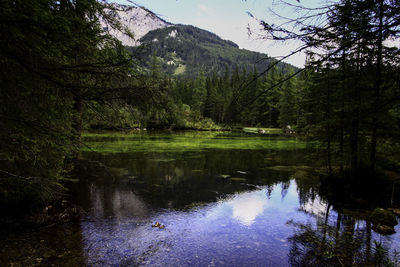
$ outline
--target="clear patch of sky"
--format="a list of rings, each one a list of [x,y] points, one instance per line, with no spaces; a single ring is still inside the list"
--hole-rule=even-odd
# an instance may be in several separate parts
[[[263,19],[270,23],[274,23],[277,18],[273,17],[269,9],[272,8],[278,13],[283,15],[292,17],[297,14],[291,9],[283,9],[282,5],[277,4],[278,1],[270,0],[208,0],[136,0],[131,2],[126,0],[110,0],[110,2],[116,2],[122,4],[130,4],[133,2],[150,10],[167,21],[176,24],[186,24],[195,26],[212,32],[224,39],[230,40],[236,43],[242,48],[267,54],[273,57],[278,57],[287,55],[297,47],[300,43],[277,43],[260,39],[256,34],[248,36],[248,25],[256,33],[260,27],[257,21],[249,16],[247,12],[251,13],[258,18]],[[305,60],[305,54],[299,54],[292,57],[285,61],[299,67],[303,67]],[[321,3],[326,4],[326,1],[312,0],[303,0],[302,4],[311,7],[319,6]],[[290,2],[297,5],[297,0],[286,0]]]

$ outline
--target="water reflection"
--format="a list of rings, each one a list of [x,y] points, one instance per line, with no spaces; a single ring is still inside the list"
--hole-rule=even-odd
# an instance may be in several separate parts
[[[89,201],[85,203],[80,203],[86,208],[87,216],[93,219],[100,220],[104,218],[109,218],[122,219],[132,217],[140,218],[148,216],[149,212],[147,204],[136,194],[128,188],[124,188],[123,184],[118,186],[107,184],[102,184],[90,183],[88,186]]]
[[[134,192],[142,198],[146,203],[156,207],[181,209],[191,206],[195,203],[214,202],[221,196],[254,188],[260,185],[274,185],[277,181],[286,182],[285,187],[290,179],[287,170],[267,169],[271,165],[285,166],[290,170],[295,165],[306,165],[303,155],[307,151],[298,151],[294,156],[292,151],[282,151],[278,153],[272,150],[249,151],[243,150],[211,150],[202,152],[150,153],[141,152],[133,153],[105,154],[87,153],[83,156],[91,162],[85,162],[85,171],[80,176],[85,177],[92,177],[91,182],[100,186],[105,185],[105,189],[98,193],[109,200],[108,194],[113,194],[109,189],[119,186]],[[87,204],[87,192],[79,192],[83,202]],[[274,159],[265,160],[264,155],[274,155]],[[96,162],[106,163],[107,167],[99,167]],[[286,193],[286,187],[282,191],[282,198]],[[79,188],[84,188],[88,185],[80,185]]]
[[[82,154],[82,164],[78,166],[80,181],[74,191],[78,203],[84,210],[80,224],[67,224],[44,229],[37,232],[0,238],[0,266],[14,264],[22,266],[42,265],[71,266],[282,266],[369,266],[387,262],[386,249],[394,263],[400,247],[400,227],[396,226],[396,234],[385,237],[374,232],[366,211],[356,209],[351,205],[343,207],[336,204],[320,191],[319,177],[314,174],[315,160],[303,146],[298,147],[294,141],[290,140],[291,146],[285,146],[283,137],[275,144],[273,139],[225,136],[216,138],[214,134],[203,140],[193,140],[194,136],[178,136],[180,145],[176,145],[172,135],[167,138],[152,137],[151,142],[147,136],[121,138],[117,143],[110,137],[104,145],[112,152],[86,152]],[[153,228],[155,221],[165,225],[165,229]],[[177,147],[183,144],[188,145],[191,149],[180,151]],[[228,147],[216,149],[220,142]],[[167,143],[172,145],[173,150],[168,150]],[[100,148],[105,140],[97,142]]]
[[[300,204],[299,211],[314,219],[306,223],[300,221],[295,218],[288,221],[288,225],[292,226],[294,233],[289,239],[291,247],[288,257],[290,264],[296,266],[309,266],[313,265],[320,266],[400,266],[400,238],[398,234],[384,236],[374,232],[372,229],[372,224],[369,220],[369,212],[366,210],[352,209],[349,205],[346,210],[336,211],[330,203],[324,198],[318,195],[309,194],[308,201],[304,201],[304,196]],[[396,233],[400,229],[399,225],[396,225]]]
[[[236,194],[212,203],[199,206],[187,211],[161,210],[157,209],[150,212],[146,218],[138,218],[134,216],[116,217],[99,220],[87,220],[82,222],[82,228],[85,250],[88,257],[88,264],[94,266],[120,264],[134,264],[158,266],[173,265],[198,265],[202,266],[215,265],[246,265],[287,264],[286,256],[289,251],[287,240],[291,232],[290,228],[285,224],[287,216],[296,212],[297,203],[295,191],[295,185],[293,182],[291,192],[282,203],[279,184],[272,193],[269,200],[266,188]],[[157,221],[165,225],[165,229],[152,228],[151,224]],[[280,204],[275,206],[268,205],[269,202]],[[303,219],[307,217],[299,214]],[[269,251],[267,256],[264,251]],[[132,201],[138,200],[134,197]]]
[[[326,214],[322,217],[316,217],[315,222],[303,223],[291,220],[288,224],[293,227],[294,233],[289,239],[291,248],[288,256],[290,264],[294,266],[399,266],[399,247],[400,245],[398,236],[382,236],[373,232],[370,221],[359,221],[349,216],[342,214],[333,213],[332,215]]]
[[[313,175],[312,158],[307,158],[307,149],[274,149],[268,139],[270,148],[266,149],[240,149],[213,149],[181,151],[130,151],[122,153],[115,153],[117,145],[113,144],[114,153],[84,153],[84,164],[81,183],[78,187],[79,201],[86,213],[81,223],[83,246],[88,266],[116,265],[181,266],[275,266],[312,265],[316,266],[370,264],[377,258],[375,241],[388,248],[391,254],[400,247],[400,235],[384,236],[374,233],[366,217],[347,210],[335,209],[324,196],[319,194],[319,177]],[[153,228],[155,221],[165,225],[165,229]],[[124,145],[125,140],[119,140],[118,145]],[[170,138],[161,142],[172,142]],[[232,148],[237,145],[229,141]]]
[[[232,200],[227,203],[232,207],[232,218],[236,219],[245,226],[249,226],[253,224],[255,220],[258,215],[262,214],[268,203],[264,192],[260,191],[259,194],[251,193],[247,193],[237,196]]]
[[[93,208],[88,215],[92,220],[82,220],[82,230],[84,249],[87,256],[87,264],[91,266],[117,265],[182,266],[197,265],[201,266],[218,265],[263,266],[267,265],[294,266],[322,265],[326,266],[364,264],[371,264],[376,258],[374,240],[387,247],[399,248],[399,236],[384,237],[372,232],[370,224],[352,218],[329,209],[327,204],[319,198],[300,204],[297,183],[293,180],[289,183],[281,183],[272,188],[263,187],[259,189],[230,195],[213,203],[205,204],[184,211],[165,209],[149,209],[143,200],[132,192],[114,193],[113,203],[118,202],[114,207],[113,217],[104,218],[89,215],[99,211]],[[165,225],[165,229],[151,228],[153,222],[159,222]],[[121,200],[128,206],[133,206],[121,214]],[[286,191],[284,200],[282,198],[282,191]],[[92,205],[97,205],[95,197]],[[147,212],[141,213],[142,207]],[[104,209],[108,205],[101,205]]]

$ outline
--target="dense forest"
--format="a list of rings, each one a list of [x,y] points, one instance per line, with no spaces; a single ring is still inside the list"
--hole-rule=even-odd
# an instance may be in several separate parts
[[[140,57],[137,53],[150,48],[145,45],[138,50],[123,47],[120,42],[102,30],[99,21],[99,16],[115,28],[121,27],[107,3],[91,0],[66,0],[12,1],[2,0],[0,11],[0,76],[0,200],[1,212],[17,211],[30,212],[64,192],[64,181],[73,177],[74,161],[80,149],[82,131],[92,129],[164,128],[171,129],[215,129],[242,126],[289,128],[299,136],[319,140],[326,148],[328,174],[349,172],[354,173],[367,169],[373,174],[380,167],[399,171],[400,92],[399,49],[386,41],[398,42],[400,5],[397,1],[342,1],[325,7],[324,12],[318,11],[314,17],[304,17],[295,21],[301,29],[295,32],[261,21],[267,37],[277,40],[299,39],[305,43],[298,51],[308,49],[309,56],[305,67],[301,70],[271,59],[263,68],[253,63],[248,51],[235,54],[236,45],[200,32],[211,45],[203,43],[193,49],[192,57],[213,61],[218,53],[227,55],[225,59],[215,64],[216,68],[206,69],[203,63],[191,68],[187,75],[181,75],[179,68],[168,70],[165,57],[161,57],[162,43],[153,44],[152,52]],[[194,58],[178,59],[174,51],[194,46],[182,46],[166,52],[172,61],[185,60],[186,65],[193,63]],[[314,18],[323,15],[327,16],[326,23],[319,26],[312,24]],[[179,26],[175,30],[186,34],[196,30],[188,26]],[[234,65],[236,55],[246,57],[246,64]],[[170,29],[151,33],[147,38],[154,39],[156,34],[169,35]]]
[[[277,83],[284,75],[275,68],[261,78],[256,70],[249,72],[236,66],[233,70],[226,67],[222,76],[213,71],[208,75],[201,69],[195,78],[183,76],[177,77],[166,75],[162,70],[161,61],[158,57],[153,56],[147,72],[144,77],[148,83],[145,90],[150,90],[148,102],[139,101],[135,98],[128,98],[124,100],[112,101],[106,105],[100,105],[96,102],[89,103],[91,108],[85,110],[87,128],[111,128],[118,129],[137,127],[155,129],[163,128],[178,129],[216,129],[227,128],[236,125],[273,127],[284,128],[289,125],[295,125],[300,117],[298,100],[295,96],[299,95],[300,78],[295,78],[278,86],[267,95],[263,92]]]

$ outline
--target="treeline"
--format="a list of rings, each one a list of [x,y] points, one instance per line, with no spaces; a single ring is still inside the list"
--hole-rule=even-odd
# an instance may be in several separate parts
[[[178,77],[169,75],[162,71],[161,60],[157,56],[153,56],[147,72],[146,88],[150,93],[152,101],[145,105],[136,102],[127,98],[125,102],[118,101],[115,107],[120,107],[113,110],[108,108],[110,123],[117,128],[145,127],[149,128],[206,129],[222,126],[228,127],[236,125],[244,126],[275,127],[284,128],[297,125],[300,118],[299,102],[302,86],[301,77],[295,77],[279,86],[275,86],[272,90],[268,90],[286,76],[275,67],[267,74],[260,76],[255,68],[251,73],[237,66],[231,69],[227,67],[221,76],[215,71],[209,71],[210,75],[206,75],[204,70],[200,70],[195,78],[185,77]],[[110,125],[102,117],[98,117],[88,108],[88,112],[92,114],[92,118],[87,119],[89,128],[98,126],[109,127]],[[119,114],[125,114],[116,121],[115,111]],[[100,107],[97,113],[101,113],[105,111],[105,107]],[[293,73],[292,69],[289,74]],[[115,124],[119,122],[119,126]]]
[[[296,78],[272,90],[267,94],[262,94],[266,89],[271,87],[284,76],[275,68],[266,75],[258,78],[259,75],[256,70],[249,73],[237,67],[230,71],[227,67],[224,76],[219,76],[214,73],[205,77],[202,71],[195,80],[180,79],[175,82],[172,89],[175,102],[181,102],[190,107],[195,118],[200,116],[210,118],[215,122],[219,124],[256,126],[273,127],[284,127],[287,125],[291,125],[297,122],[297,96],[299,92],[298,81]]]

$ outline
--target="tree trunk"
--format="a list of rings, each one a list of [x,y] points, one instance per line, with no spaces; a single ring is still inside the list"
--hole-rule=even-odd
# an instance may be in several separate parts
[[[327,106],[326,114],[327,126],[326,124],[327,138],[327,147],[328,167],[328,172],[330,176],[332,173],[331,153],[331,120],[331,116],[330,112],[331,112],[330,102],[331,104],[330,88],[329,65],[328,67],[327,80],[328,84],[327,89],[327,102],[326,108]]]
[[[350,165],[350,169],[352,173],[356,173],[358,170],[358,164],[359,160],[358,147],[359,140],[358,136],[359,132],[359,119],[360,97],[360,86],[358,82],[354,85],[353,94],[353,102],[351,127],[350,148],[351,158]],[[361,76],[361,55],[360,57],[361,51],[361,45],[362,44],[358,43],[357,54],[357,69],[358,81]]]
[[[75,146],[79,147],[79,146],[81,142],[81,135],[83,127],[83,101],[81,97],[77,96],[75,96],[74,101],[74,105],[73,112],[74,110],[73,121],[73,128],[74,132],[73,137],[73,142]]]
[[[380,91],[382,80],[381,74],[382,62],[382,57],[383,27],[383,0],[379,0],[379,24],[378,41],[377,62],[375,82],[374,97],[374,112],[372,126],[371,146],[370,161],[370,168],[373,173],[375,171],[376,159],[377,132],[378,130],[378,117],[380,101]]]
[[[346,67],[345,69],[346,61],[346,50],[344,47],[342,57],[342,92],[340,119],[340,134],[339,147],[340,167],[340,173],[343,173],[344,157],[344,134],[345,116],[345,112],[344,107],[345,109],[345,105],[346,75]]]

